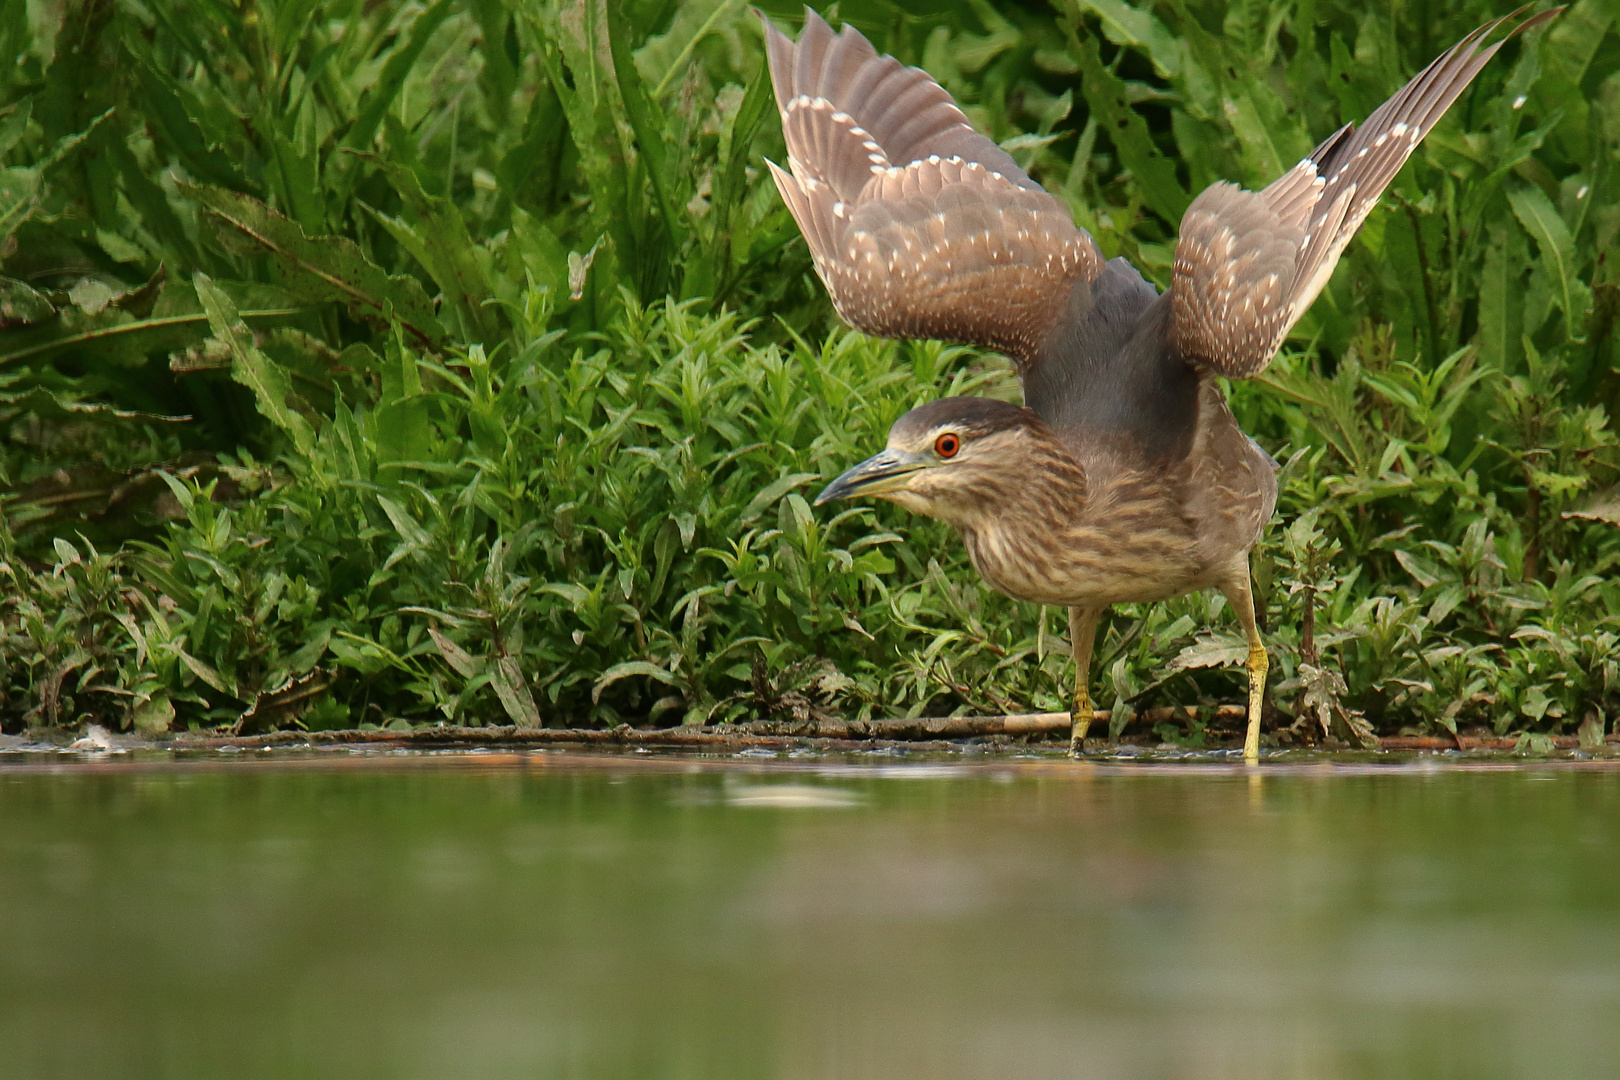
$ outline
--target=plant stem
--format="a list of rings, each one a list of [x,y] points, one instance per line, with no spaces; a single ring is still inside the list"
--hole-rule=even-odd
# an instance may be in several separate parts
[[[1301,619],[1301,638],[1299,652],[1301,661],[1314,667],[1320,667],[1319,658],[1315,641],[1315,587],[1307,585],[1304,590],[1304,598]]]
[[[1539,573],[1541,513],[1542,494],[1527,470],[1527,487],[1525,521],[1526,543],[1523,564],[1523,577],[1526,581],[1538,579]]]

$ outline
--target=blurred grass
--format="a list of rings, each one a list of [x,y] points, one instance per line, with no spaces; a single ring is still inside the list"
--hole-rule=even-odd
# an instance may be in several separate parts
[[[840,327],[759,161],[783,154],[755,21],[735,0],[287,1],[0,0],[0,173],[0,579],[0,721],[8,728],[104,723],[147,730],[437,722],[581,724],[1062,708],[1068,663],[1060,618],[983,590],[948,531],[885,505],[814,514],[806,495],[877,446],[901,411],[946,392],[1017,396],[1003,360],[955,347],[871,340]],[[1620,223],[1620,21],[1608,0],[1579,0],[1546,31],[1506,47],[1405,169],[1266,378],[1232,388],[1239,419],[1287,466],[1278,521],[1255,558],[1280,706],[1298,736],[1485,725],[1497,731],[1602,730],[1620,703],[1615,321],[1620,280],[1607,257]],[[1342,122],[1361,119],[1436,54],[1500,9],[1484,0],[1367,3],[1066,0],[1056,6],[863,3],[853,21],[883,49],[925,67],[1114,253],[1166,281],[1180,211],[1215,178],[1261,186]],[[1119,607],[1100,644],[1100,701],[1114,701],[1116,734],[1145,705],[1225,701],[1239,689],[1242,645],[1218,598]],[[1197,722],[1156,734],[1197,744]]]

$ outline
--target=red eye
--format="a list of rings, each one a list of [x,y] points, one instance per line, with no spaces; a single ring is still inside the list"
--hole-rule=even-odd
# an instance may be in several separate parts
[[[947,432],[937,437],[935,444],[935,450],[937,455],[942,458],[952,458],[960,451],[960,438],[956,433]]]

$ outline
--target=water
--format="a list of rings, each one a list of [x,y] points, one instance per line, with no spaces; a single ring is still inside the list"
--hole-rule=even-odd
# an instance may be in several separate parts
[[[1614,1075],[1620,1056],[1620,771],[1599,764],[1520,767],[1296,767],[1253,772],[1217,766],[774,762],[615,758],[551,752],[443,757],[329,754],[306,760],[0,767],[0,1075],[28,1077],[882,1078],[1569,1077]]]

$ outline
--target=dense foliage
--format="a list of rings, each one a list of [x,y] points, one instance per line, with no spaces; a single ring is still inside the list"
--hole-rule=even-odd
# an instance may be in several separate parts
[[[0,197],[0,717],[8,729],[99,722],[144,730],[412,723],[700,723],[745,717],[1062,709],[1069,674],[1063,617],[986,591],[948,530],[885,505],[811,509],[816,486],[874,450],[901,411],[947,391],[1017,397],[1004,361],[941,344],[878,342],[840,327],[761,163],[783,154],[756,22],[735,0],[66,0],[0,0]],[[1579,0],[1546,30],[1508,45],[1407,166],[1268,375],[1231,389],[1240,420],[1286,466],[1279,514],[1255,560],[1281,725],[1352,732],[1483,724],[1500,731],[1597,730],[1620,704],[1615,322],[1620,283],[1611,249],[1620,230],[1620,19],[1611,0]],[[1166,282],[1177,223],[1192,194],[1221,177],[1260,187],[1343,122],[1361,119],[1433,56],[1499,10],[1488,0],[1386,5],[1350,0],[1078,0],[1000,11],[984,0],[870,0],[855,21],[882,48],[928,69],[1115,254]],[[1098,700],[1113,703],[1116,733],[1145,705],[1235,699],[1244,645],[1217,595],[1118,608],[1098,645]],[[1159,733],[1196,744],[1200,722]],[[764,5],[785,26],[798,18],[786,2]]]

